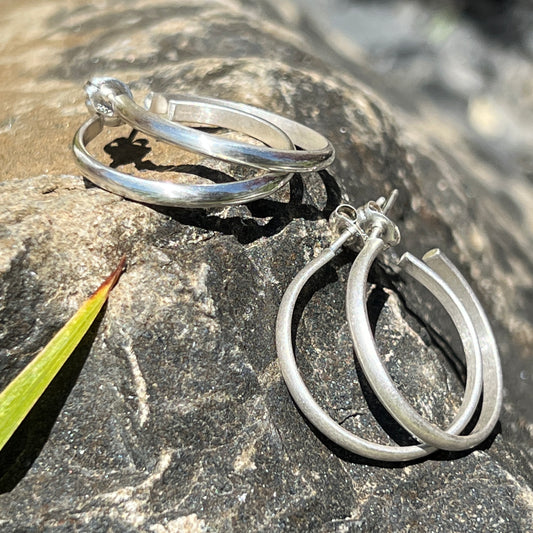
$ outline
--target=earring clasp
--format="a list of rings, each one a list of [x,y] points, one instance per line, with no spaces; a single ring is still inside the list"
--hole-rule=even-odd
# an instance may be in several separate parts
[[[394,189],[388,199],[381,197],[360,207],[355,208],[349,204],[340,204],[331,214],[329,220],[330,227],[335,239],[330,248],[336,252],[344,244],[352,244],[357,236],[365,241],[371,238],[380,238],[385,244],[385,248],[397,245],[401,238],[399,229],[393,221],[386,215],[398,198],[398,190]]]

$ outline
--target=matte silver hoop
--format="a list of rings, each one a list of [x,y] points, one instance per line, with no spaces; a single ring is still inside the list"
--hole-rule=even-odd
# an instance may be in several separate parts
[[[407,429],[423,442],[418,446],[388,446],[374,443],[356,436],[334,421],[316,402],[307,388],[299,372],[292,347],[291,324],[294,309],[299,293],[311,276],[334,257],[344,244],[359,236],[365,241],[360,262],[353,266],[350,274],[352,283],[347,292],[347,307],[350,329],[358,357],[368,349],[367,343],[375,344],[370,328],[363,291],[363,311],[359,310],[360,305],[359,292],[355,302],[359,315],[353,313],[354,284],[359,288],[363,279],[364,290],[369,269],[376,255],[383,249],[399,242],[399,230],[385,215],[396,197],[396,190],[387,203],[383,198],[356,210],[348,205],[339,206],[332,216],[331,224],[338,237],[331,246],[301,270],[286,290],[280,306],[276,328],[276,342],[281,371],[292,397],[308,419],[331,440],[350,451],[371,459],[385,461],[406,461],[426,456],[439,448],[444,449],[431,433],[430,442],[422,439],[420,433],[426,434],[427,427],[423,424],[420,432],[417,418],[408,418],[408,427],[403,423],[405,417],[395,418]],[[477,440],[486,438],[498,420],[502,398],[502,380],[497,348],[488,322],[479,302],[466,282],[451,263],[439,251],[432,251],[424,257],[425,265],[409,255],[402,260],[406,270],[429,290],[440,301],[452,318],[459,332],[463,345],[468,371],[463,402],[452,423],[444,433],[453,437],[461,433],[475,413],[480,397],[482,384],[484,388],[483,403],[480,415],[469,442],[462,441],[464,450]],[[378,393],[375,380],[369,382],[380,401],[391,397],[395,399],[398,392],[387,373],[388,380],[377,382]],[[359,335],[361,320],[363,336]],[[373,359],[370,366],[377,366]],[[410,405],[410,410],[419,416]],[[378,367],[384,368],[380,360]]]
[[[432,283],[448,291],[431,291],[442,304],[447,297],[454,298],[467,315],[470,323],[473,327],[481,350],[483,383],[483,399],[479,419],[473,431],[467,435],[456,435],[439,428],[422,417],[410,404],[395,386],[383,362],[379,356],[369,323],[366,305],[366,286],[368,273],[373,262],[384,246],[384,241],[377,236],[368,239],[351,268],[347,286],[346,310],[351,335],[361,367],[373,391],[391,415],[406,429],[422,441],[440,449],[454,451],[469,449],[483,442],[491,433],[498,419],[502,401],[502,379],[498,351],[491,329],[483,309],[466,281],[446,256],[439,249],[432,250],[424,256],[424,263],[408,253],[402,256],[399,264],[411,276],[429,289]],[[461,323],[450,313],[454,322],[462,338]]]
[[[100,92],[93,94],[89,91],[91,98],[88,105],[98,113],[81,126],[75,135],[73,143],[73,150],[77,163],[84,175],[97,185],[109,191],[137,201],[160,205],[179,207],[208,207],[248,202],[270,195],[288,182],[293,175],[282,172],[271,172],[246,180],[216,184],[181,184],[153,181],[130,175],[104,165],[91,155],[86,146],[103,130],[104,125],[116,126],[122,123],[122,119],[104,105],[108,97],[105,91],[110,82],[99,86]],[[186,104],[174,107],[172,119],[229,128],[249,135],[267,144],[286,149],[293,148],[292,141],[280,128],[265,120],[242,111],[222,106],[216,103],[206,102],[200,105],[194,101],[190,106]],[[173,127],[184,129],[207,138],[219,139],[215,136],[164,120]],[[144,113],[143,117],[150,121],[158,119],[156,115],[145,111],[131,101],[133,105]],[[114,92],[128,89],[118,81],[118,88],[111,84]],[[147,131],[151,128],[143,127],[141,131]],[[139,127],[139,120],[132,126]],[[104,98],[104,103],[100,102],[99,98]]]

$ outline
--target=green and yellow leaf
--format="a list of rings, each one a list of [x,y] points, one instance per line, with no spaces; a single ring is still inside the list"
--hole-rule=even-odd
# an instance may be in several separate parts
[[[10,438],[67,360],[88,330],[106,301],[111,290],[118,280],[125,265],[124,256],[115,270],[80,308],[75,314],[44,348],[0,394],[0,451]]]

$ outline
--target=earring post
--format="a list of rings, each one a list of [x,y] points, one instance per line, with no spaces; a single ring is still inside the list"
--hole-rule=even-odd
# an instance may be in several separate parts
[[[382,213],[386,215],[388,212],[393,206],[397,199],[399,195],[399,193],[398,189],[394,189],[391,193],[388,199],[387,199],[382,207]]]

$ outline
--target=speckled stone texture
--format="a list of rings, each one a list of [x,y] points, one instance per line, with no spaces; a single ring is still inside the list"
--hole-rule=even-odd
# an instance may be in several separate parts
[[[0,189],[0,387],[8,383],[126,254],[129,265],[94,327],[0,455],[0,524],[2,531],[172,532],[185,531],[462,531],[520,532],[531,527],[533,505],[531,457],[531,301],[532,238],[526,185],[506,186],[496,169],[488,167],[453,131],[437,128],[438,119],[389,87],[363,63],[346,64],[323,42],[305,32],[305,22],[290,4],[222,0],[210,2],[104,2],[93,8],[80,1],[14,5],[4,9],[4,60],[9,76],[0,91],[5,107],[0,115],[3,177]],[[505,380],[505,400],[500,425],[481,448],[460,454],[442,453],[408,465],[374,463],[340,450],[309,426],[290,399],[276,362],[274,323],[282,293],[298,270],[331,241],[326,218],[342,198],[359,205],[399,187],[401,198],[391,214],[403,232],[402,244],[385,255],[372,271],[369,305],[379,347],[400,387],[424,415],[445,426],[461,402],[465,372],[458,340],[449,320],[419,286],[409,283],[393,265],[406,248],[418,255],[437,245],[456,262],[486,306],[500,346]],[[242,206],[208,210],[165,209],[131,202],[94,187],[77,174],[69,149],[70,139],[85,117],[81,85],[91,75],[113,75],[131,83],[138,99],[150,89],[188,92],[244,101],[283,113],[323,132],[335,145],[338,158],[329,170],[296,178],[273,197]],[[344,313],[344,288],[355,250],[347,250],[308,283],[295,316],[297,358],[310,389],[330,414],[356,433],[385,443],[410,441],[376,402],[355,361]],[[126,128],[111,130],[93,148],[103,160],[156,179],[187,167],[204,179],[228,168],[139,136],[133,141]]]

